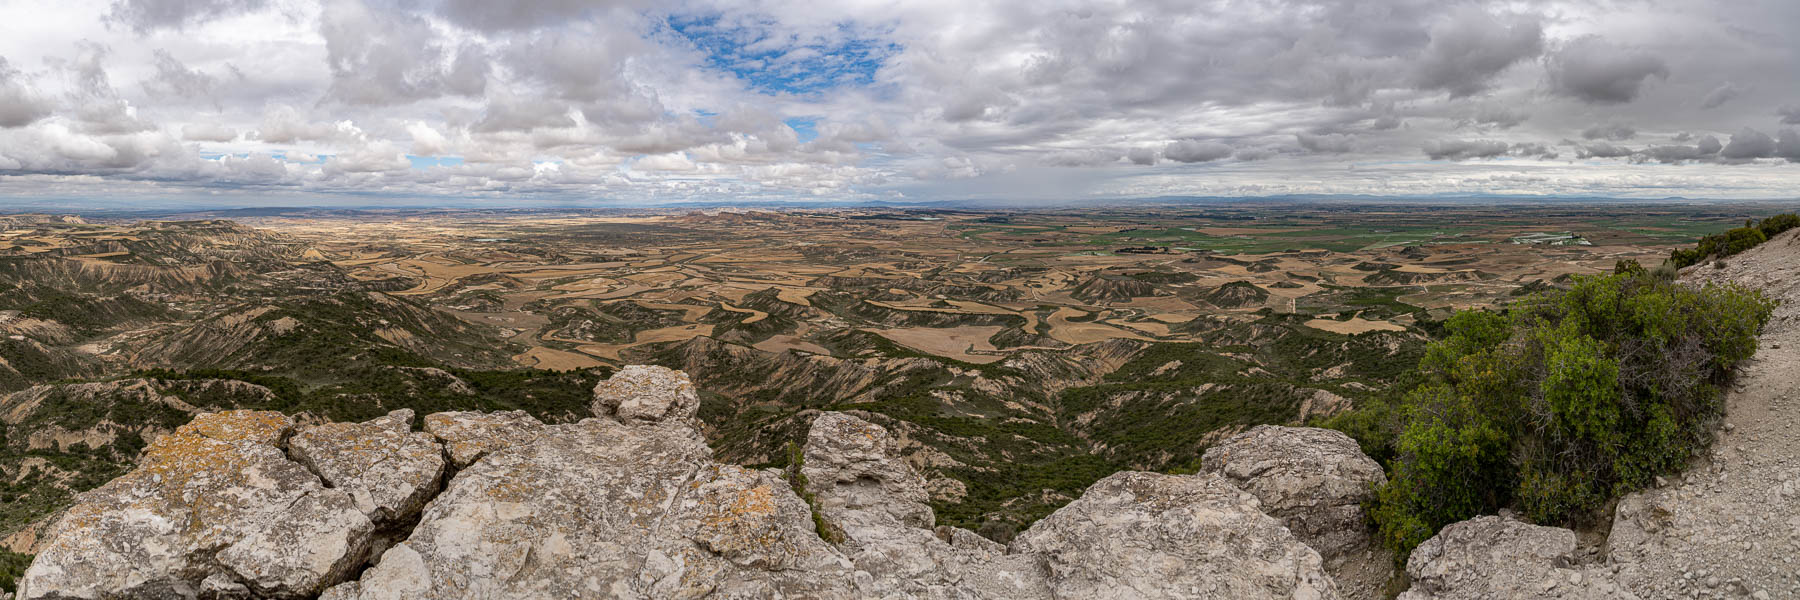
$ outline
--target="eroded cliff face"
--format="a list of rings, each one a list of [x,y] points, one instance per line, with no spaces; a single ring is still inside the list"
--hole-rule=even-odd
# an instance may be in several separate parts
[[[1332,598],[1366,595],[1338,584],[1313,542],[1335,556],[1367,541],[1313,533],[1309,527],[1348,519],[1371,474],[1353,443],[1270,464],[1266,453],[1247,449],[1208,461],[1217,468],[1193,476],[1129,472],[1113,475],[1003,546],[963,529],[935,526],[923,478],[896,455],[898,443],[888,431],[849,413],[823,413],[814,420],[797,469],[755,470],[716,461],[695,427],[696,396],[685,374],[658,367],[628,367],[595,389],[594,419],[549,426],[521,413],[436,413],[423,418],[423,432],[412,431],[413,414],[405,410],[363,423],[330,423],[303,428],[279,413],[240,411],[206,414],[153,442],[136,470],[86,494],[47,532],[48,542],[20,582],[20,598],[638,598]],[[1319,436],[1316,429],[1259,430],[1241,444],[1289,445]]]

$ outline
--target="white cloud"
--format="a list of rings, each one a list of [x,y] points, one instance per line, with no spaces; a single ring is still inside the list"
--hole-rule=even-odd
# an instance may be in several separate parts
[[[1800,138],[1769,127],[1799,122],[1800,48],[1780,26],[1800,20],[1800,6],[1780,0],[1638,0],[1626,20],[1607,7],[1565,0],[1463,2],[1256,0],[1235,3],[952,1],[802,4],[746,0],[565,0],[398,2],[383,0],[82,0],[53,5],[0,4],[0,19],[36,24],[0,43],[0,194],[83,189],[202,193],[215,186],[267,186],[306,192],[509,197],[532,194],[587,198],[743,198],[1040,196],[1098,197],[1195,193],[1436,193],[1488,189],[1654,196],[1762,193],[1791,196],[1800,169],[1772,159],[1800,157]],[[407,155],[461,157],[462,165],[413,169]],[[1689,171],[1754,174],[1754,182],[1693,175]]]

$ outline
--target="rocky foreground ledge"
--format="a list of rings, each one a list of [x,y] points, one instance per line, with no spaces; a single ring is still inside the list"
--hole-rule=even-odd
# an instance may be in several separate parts
[[[548,426],[522,413],[436,413],[423,418],[423,432],[412,432],[413,413],[402,410],[371,421],[300,427],[280,413],[237,411],[204,415],[151,443],[136,470],[84,495],[48,532],[49,541],[20,581],[19,598],[327,598],[332,600],[506,598],[1357,598],[1377,596],[1386,576],[1340,579],[1332,574],[1370,552],[1360,505],[1382,479],[1381,470],[1341,433],[1263,425],[1210,449],[1197,476],[1128,472],[1111,475],[1004,546],[957,527],[935,527],[923,478],[897,456],[888,431],[846,413],[821,413],[813,422],[798,470],[755,470],[716,462],[696,427],[697,395],[685,374],[658,367],[627,367],[595,389],[594,419]],[[1413,556],[1414,598],[1606,594],[1615,590],[1600,573],[1567,565],[1573,534],[1491,518],[1452,526]],[[1528,580],[1501,571],[1530,569]]]

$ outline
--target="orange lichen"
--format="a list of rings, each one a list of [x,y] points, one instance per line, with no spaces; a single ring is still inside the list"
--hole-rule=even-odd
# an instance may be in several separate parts
[[[216,413],[203,414],[177,429],[177,433],[188,433],[226,442],[244,440],[271,443],[278,441],[295,425],[291,418],[281,413],[272,411],[232,410]]]

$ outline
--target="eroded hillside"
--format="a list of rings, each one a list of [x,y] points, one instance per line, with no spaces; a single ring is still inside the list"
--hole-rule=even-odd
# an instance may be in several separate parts
[[[1524,219],[1482,228],[1473,216],[1441,226],[1393,212],[1354,217],[1328,212],[1267,223],[1245,214],[813,211],[625,215],[491,212],[91,224],[64,217],[10,217],[0,241],[0,386],[20,399],[65,395],[65,381],[88,380],[119,388],[86,401],[107,417],[70,431],[93,443],[15,446],[0,464],[16,483],[55,479],[57,485],[16,496],[10,530],[63,504],[68,496],[130,466],[142,442],[110,428],[142,404],[168,417],[133,421],[131,434],[147,442],[193,409],[144,400],[123,380],[197,408],[267,408],[337,420],[369,419],[391,410],[522,409],[553,423],[587,416],[581,390],[623,363],[652,363],[693,372],[700,386],[705,436],[720,458],[737,464],[785,466],[818,410],[857,410],[895,433],[903,456],[923,473],[938,518],[1004,541],[1105,475],[1123,469],[1192,471],[1205,447],[1257,423],[1298,423],[1344,410],[1391,386],[1451,309],[1494,304],[1520,290],[1565,284],[1570,274],[1605,272],[1617,259],[1654,257],[1673,239],[1643,223],[1594,226],[1587,246],[1543,246],[1514,240],[1545,227]],[[195,401],[180,386],[237,381],[268,393]],[[8,440],[33,436],[36,422],[8,425]],[[1673,213],[1657,217],[1671,223],[1721,218]]]

